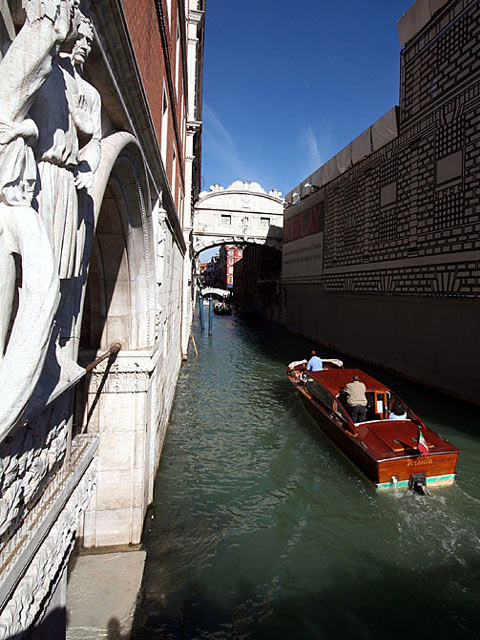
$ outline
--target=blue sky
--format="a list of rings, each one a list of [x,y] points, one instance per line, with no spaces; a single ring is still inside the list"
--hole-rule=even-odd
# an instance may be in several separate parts
[[[218,183],[226,186],[237,179],[258,181],[266,190],[277,188],[285,194],[396,104],[399,98],[400,49],[397,33],[397,22],[414,0],[344,0],[340,2],[323,2],[319,0],[244,0],[238,3],[227,0],[207,0],[204,71],[202,165],[202,189],[207,191],[211,184]]]

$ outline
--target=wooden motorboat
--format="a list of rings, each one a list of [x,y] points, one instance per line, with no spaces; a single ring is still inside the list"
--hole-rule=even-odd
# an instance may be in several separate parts
[[[460,451],[453,445],[424,424],[418,416],[385,385],[360,370],[343,368],[341,361],[333,360],[323,360],[324,367],[322,371],[313,372],[305,370],[306,361],[292,362],[287,369],[288,377],[299,393],[302,400],[322,431],[359,470],[379,489],[399,487],[408,487],[424,493],[427,486],[449,485],[454,482],[457,461]],[[352,421],[343,388],[355,375],[365,384],[368,403],[366,421],[357,423]],[[393,407],[398,412],[398,405],[402,406],[403,414],[398,416],[392,413]]]

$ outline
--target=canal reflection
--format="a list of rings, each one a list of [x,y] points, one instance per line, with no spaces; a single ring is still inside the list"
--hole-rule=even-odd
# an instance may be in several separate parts
[[[173,638],[366,638],[479,638],[480,623],[480,498],[478,460],[480,453],[479,409],[363,364],[359,366],[388,384],[433,428],[462,449],[456,486],[433,490],[430,498],[403,492],[376,493],[319,432],[284,375],[287,362],[306,356],[313,345],[272,324],[248,322],[234,316],[217,316],[212,337],[195,329],[199,358],[193,352],[182,370],[157,481],[153,512],[145,536],[147,559],[140,602],[135,616],[134,639]],[[342,355],[318,348],[323,357]],[[344,357],[347,367],[358,363]]]

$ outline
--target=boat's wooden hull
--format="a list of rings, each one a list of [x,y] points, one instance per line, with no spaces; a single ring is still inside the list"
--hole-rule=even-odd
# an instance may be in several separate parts
[[[459,453],[445,452],[447,453],[437,453],[426,456],[412,456],[383,461],[378,461],[378,474],[376,482],[378,488],[388,488],[396,486],[408,486],[409,480],[412,474],[424,473],[428,486],[434,486],[452,484],[455,478],[455,471]],[[392,477],[396,478],[396,483],[392,482]]]
[[[346,429],[342,428],[341,423],[335,413],[322,406],[308,395],[304,388],[299,386],[298,390],[305,406],[314,418],[319,428],[348,459],[358,468],[377,489],[385,489],[399,487],[408,487],[410,478],[414,474],[425,474],[428,487],[454,483],[456,465],[459,452],[453,452],[437,453],[426,456],[416,454],[380,460],[371,455],[360,439],[349,433]]]

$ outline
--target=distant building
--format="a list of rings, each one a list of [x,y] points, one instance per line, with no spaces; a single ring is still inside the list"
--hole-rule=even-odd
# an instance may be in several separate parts
[[[216,276],[216,285],[222,288],[232,289],[234,285],[234,267],[237,262],[242,259],[243,253],[243,248],[233,245],[225,245],[220,248]]]
[[[259,314],[268,319],[278,322],[283,322],[283,291],[281,287],[281,273],[282,255],[280,251],[272,248],[253,245],[247,245],[244,250],[242,259],[236,262],[234,269],[234,284],[233,293],[236,304],[244,312]]]
[[[207,263],[205,272],[204,277],[205,285],[212,288],[215,284],[216,276],[216,267],[218,260],[218,255],[212,257],[209,263]]]
[[[286,195],[282,279],[287,295],[287,328],[312,340],[394,370],[425,383],[477,402],[480,397],[480,380],[478,376],[478,305],[480,294],[480,184],[477,176],[480,157],[480,64],[480,3],[476,0],[439,0],[430,3],[418,0],[397,24],[401,43],[400,106],[392,110]]]
[[[207,268],[208,263],[204,262],[198,262],[197,269],[198,269],[198,273],[202,286],[205,286],[205,280]]]

